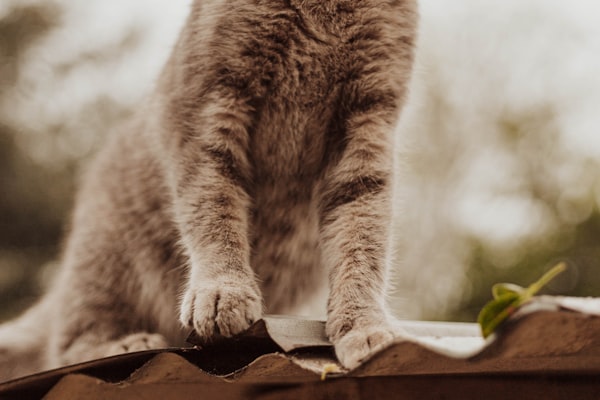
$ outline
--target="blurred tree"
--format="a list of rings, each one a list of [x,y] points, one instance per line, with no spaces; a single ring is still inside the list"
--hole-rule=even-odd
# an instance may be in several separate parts
[[[0,60],[0,87],[4,93],[6,88],[13,85],[17,80],[20,64],[28,49],[36,42],[58,24],[60,14],[58,6],[51,2],[32,4],[20,4],[14,1],[8,1],[4,8],[0,10]]]
[[[0,120],[0,320],[10,317],[29,305],[39,295],[40,287],[36,279],[39,268],[56,257],[65,214],[69,206],[72,188],[70,174],[57,174],[33,163],[22,149],[17,146],[15,139],[23,131]],[[0,20],[0,104],[10,101],[11,89],[18,82],[20,67],[27,50],[46,35],[57,25],[60,15],[58,7],[54,3],[20,4],[14,1]]]
[[[550,285],[559,294],[600,296],[599,252],[600,246],[600,145],[596,105],[600,100],[600,81],[597,72],[600,67],[600,3],[590,0],[567,3],[551,0],[486,2],[463,0],[447,3],[431,0],[420,0],[420,33],[410,97],[398,129],[403,173],[397,184],[398,199],[402,206],[395,223],[398,239],[396,289],[390,301],[398,314],[411,318],[474,320],[478,310],[491,296],[491,283],[502,281],[528,284],[559,259],[567,259],[570,269]]]
[[[132,108],[149,89],[171,47],[189,3],[184,1],[166,6],[163,0],[122,0],[118,2],[92,1],[82,2],[63,0],[3,0],[0,4],[0,321],[14,316],[35,301],[47,284],[57,263],[80,166],[93,154],[108,132],[130,116]]]

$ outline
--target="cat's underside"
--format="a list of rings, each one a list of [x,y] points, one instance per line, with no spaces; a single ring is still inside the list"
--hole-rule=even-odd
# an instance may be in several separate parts
[[[112,136],[87,173],[79,194],[60,274],[44,299],[23,317],[0,328],[0,377],[5,379],[38,370],[128,351],[180,344],[192,328],[207,341],[216,334],[231,336],[245,329],[264,313],[326,312],[313,304],[327,292],[327,332],[343,365],[352,368],[395,337],[384,303],[390,222],[393,143],[392,132],[401,109],[411,68],[416,19],[415,0],[194,0],[190,16],[155,89],[130,123]]]

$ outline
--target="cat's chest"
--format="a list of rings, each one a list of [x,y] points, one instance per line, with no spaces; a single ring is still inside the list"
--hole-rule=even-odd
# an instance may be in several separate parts
[[[264,173],[279,175],[317,174],[325,161],[329,136],[339,93],[339,86],[336,81],[335,74],[326,63],[316,59],[307,58],[304,54],[291,54],[272,81],[269,92],[263,100],[254,128],[251,133],[251,155],[256,166]]]
[[[315,174],[322,166],[327,150],[327,139],[333,111],[327,103],[316,100],[314,105],[306,106],[298,103],[303,99],[291,97],[271,99],[271,103],[263,108],[256,125],[251,135],[251,157],[256,168],[263,173],[270,173],[276,176],[307,174]]]
[[[250,132],[250,154],[256,173],[275,178],[301,175],[317,176],[327,162],[332,130],[336,130],[335,117],[338,112],[340,96],[347,74],[345,63],[344,50],[339,38],[324,33],[287,6],[279,5],[272,10],[274,2],[266,2],[265,9],[257,7],[252,15],[240,20],[238,25],[230,26],[232,37],[239,38],[229,57],[224,59],[231,82],[241,82],[242,92],[251,99],[255,111]]]

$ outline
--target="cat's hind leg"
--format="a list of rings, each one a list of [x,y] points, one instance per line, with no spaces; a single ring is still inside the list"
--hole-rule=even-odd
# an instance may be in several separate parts
[[[126,263],[113,252],[107,251],[107,255],[87,258],[80,257],[75,261],[67,256],[67,266],[58,280],[62,289],[55,303],[56,318],[52,321],[50,336],[48,369],[124,353],[167,347],[169,340],[160,334],[156,316],[149,313],[136,301],[140,295],[139,282]],[[154,299],[156,303],[175,310],[174,304],[169,304],[167,295],[156,293]],[[55,293],[60,289],[54,287]],[[165,289],[164,293],[171,293]]]
[[[168,340],[154,329],[150,320],[146,319],[142,320],[139,315],[135,313],[133,307],[122,301],[117,294],[112,296],[108,293],[104,296],[98,294],[99,291],[97,287],[95,295],[91,298],[80,297],[79,299],[70,298],[71,304],[64,304],[59,308],[62,315],[53,327],[49,345],[50,354],[48,367],[52,368],[112,356],[123,353],[168,347]]]
[[[50,347],[49,368],[58,367],[129,352],[133,352],[168,347],[168,341],[164,336],[147,327],[151,325],[146,321],[142,323],[131,307],[119,303],[110,297],[104,297],[96,295],[93,302],[89,299],[85,302],[75,302],[71,306],[66,305],[60,309],[64,313],[59,324],[53,326],[54,330],[50,338]]]
[[[163,348],[168,346],[167,340],[162,335],[145,332],[128,334],[116,339],[105,341],[92,334],[88,334],[77,338],[73,343],[60,354],[59,361],[59,365],[67,365],[95,359],[103,358],[125,353],[156,349]]]

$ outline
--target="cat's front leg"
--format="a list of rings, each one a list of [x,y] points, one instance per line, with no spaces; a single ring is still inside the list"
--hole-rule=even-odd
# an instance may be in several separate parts
[[[358,113],[348,119],[349,130],[346,134],[344,147],[337,163],[329,169],[324,179],[321,197],[321,245],[324,262],[329,271],[330,296],[328,306],[327,334],[334,345],[339,360],[346,368],[354,368],[374,353],[389,345],[394,339],[402,334],[393,328],[385,303],[391,208],[392,154],[391,137],[393,124],[392,111],[385,113],[385,105],[374,104],[377,114],[366,112]],[[387,105],[390,110],[395,110],[394,103]]]
[[[263,310],[262,297],[253,271],[250,266],[249,216],[251,201],[248,191],[251,174],[251,168],[247,154],[248,133],[246,123],[249,117],[243,112],[248,109],[236,98],[224,92],[217,95],[195,114],[193,119],[180,126],[181,141],[178,147],[176,175],[177,185],[174,196],[174,210],[182,241],[189,258],[189,270],[188,279],[180,304],[180,321],[186,327],[193,328],[202,339],[209,341],[217,335],[232,336],[246,329],[255,321],[261,318]]]
[[[387,271],[386,259],[389,218],[389,200],[388,175],[369,175],[340,176],[326,196],[327,202],[323,211],[322,230],[322,241],[323,257],[330,270],[329,277],[330,295],[328,303],[327,333],[334,346],[339,360],[346,368],[354,368],[371,355],[389,345],[399,333],[392,328],[385,304],[385,294]]]

